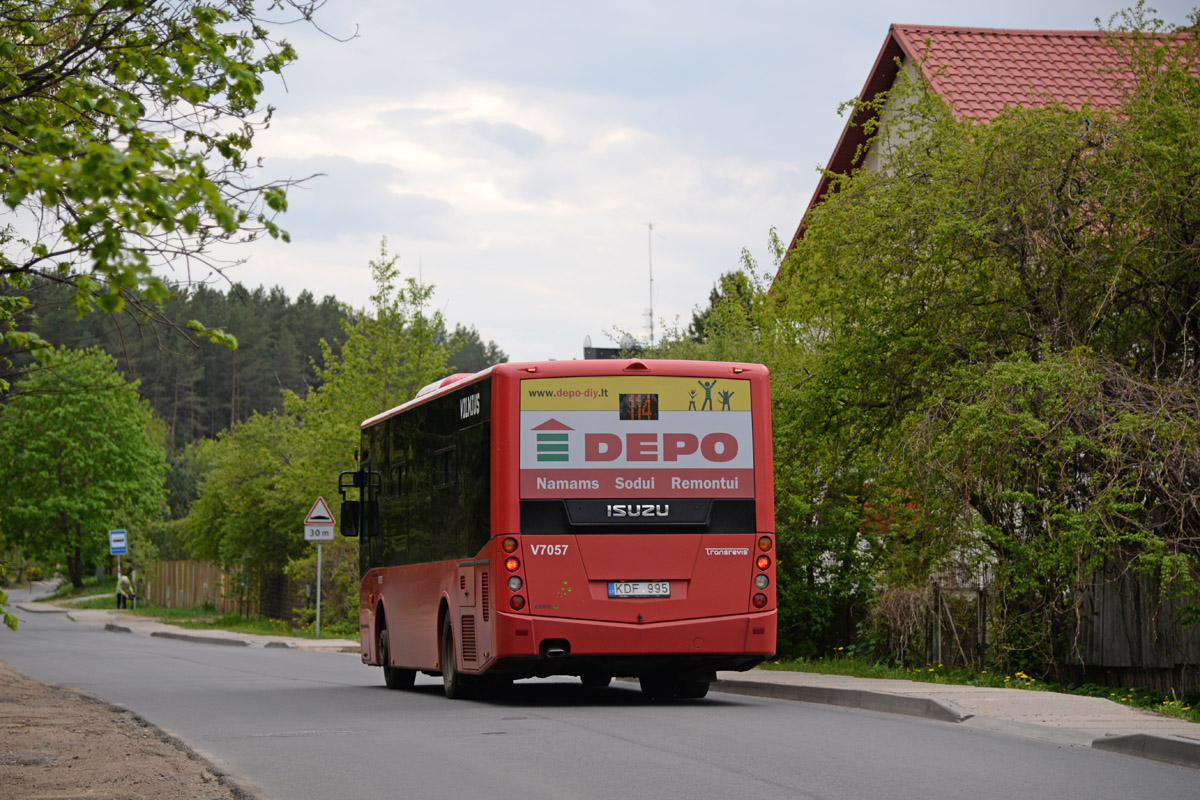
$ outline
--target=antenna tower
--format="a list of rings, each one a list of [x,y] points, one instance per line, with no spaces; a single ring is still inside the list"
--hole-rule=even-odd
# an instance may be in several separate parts
[[[652,254],[652,234],[654,227],[653,222],[648,222],[648,254],[649,276],[649,307],[648,311],[650,335],[650,347],[654,348],[654,326],[653,303],[653,277]]]

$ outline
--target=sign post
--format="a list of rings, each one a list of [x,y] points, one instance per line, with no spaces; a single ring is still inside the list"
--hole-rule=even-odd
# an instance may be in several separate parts
[[[130,551],[130,545],[128,545],[128,536],[125,530],[110,530],[108,533],[108,554],[116,556],[116,591],[121,591],[121,557]],[[133,600],[133,607],[137,609],[137,601]]]
[[[117,556],[117,576],[118,592],[120,591],[121,565],[121,556],[127,553],[127,531],[123,529],[109,530],[110,554]]]
[[[334,537],[334,529],[335,521],[324,498],[319,495],[304,521],[306,541],[314,541],[318,542],[317,591],[315,634],[318,640],[320,636],[321,581],[322,571],[322,542],[327,540],[332,541]]]

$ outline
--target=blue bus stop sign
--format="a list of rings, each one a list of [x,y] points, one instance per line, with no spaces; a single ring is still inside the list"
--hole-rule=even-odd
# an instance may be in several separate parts
[[[127,554],[127,531],[122,529],[120,530],[109,530],[110,554],[117,556]]]

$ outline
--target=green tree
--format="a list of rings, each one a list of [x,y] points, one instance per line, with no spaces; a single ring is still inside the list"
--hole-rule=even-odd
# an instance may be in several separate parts
[[[287,238],[273,219],[286,208],[286,182],[257,182],[249,156],[255,133],[267,124],[271,110],[260,105],[264,75],[277,74],[297,56],[291,46],[271,33],[286,18],[266,19],[252,3],[233,0],[73,0],[67,4],[36,0],[0,1],[0,186],[4,226],[0,233],[0,286],[25,287],[36,277],[70,286],[76,312],[121,310],[128,302],[150,313],[169,293],[157,270],[169,269],[178,258],[199,259],[219,269],[211,257],[213,243],[266,235]],[[19,328],[18,315],[29,303],[23,294],[0,293],[0,331],[9,345],[27,349],[42,346],[38,338]],[[279,0],[267,12],[308,19],[321,1]],[[229,336],[191,321],[194,331],[232,345]]]
[[[45,351],[40,367],[18,385],[18,393],[0,409],[0,446],[7,456],[0,465],[0,502],[6,510],[0,524],[4,537],[47,563],[64,564],[74,586],[82,587],[85,565],[107,561],[107,530],[124,527],[131,531],[131,543],[137,543],[138,529],[161,513],[165,460],[160,428],[135,388],[120,375],[112,358],[95,350],[83,351]]]
[[[304,546],[301,523],[304,517],[303,499],[290,491],[282,476],[289,464],[299,459],[295,420],[283,413],[255,414],[220,435],[217,440],[204,443],[198,456],[207,467],[196,498],[186,519],[186,529],[193,557],[214,561],[238,573],[244,582],[259,589],[261,613],[275,618],[287,615],[286,599],[278,594],[287,560],[300,554]]]
[[[5,626],[15,631],[18,625],[18,620],[7,608],[8,599],[6,593],[0,587],[0,616]],[[4,580],[4,568],[0,564],[0,581]]]
[[[708,339],[710,322],[714,314],[742,314],[750,318],[753,300],[753,291],[750,277],[742,270],[723,273],[710,292],[709,307],[695,310],[688,333],[696,342],[704,342]],[[744,253],[743,258],[749,257],[749,253]]]
[[[1200,45],[1194,37],[1150,36],[1151,24],[1134,8],[1110,42],[1118,63],[1132,67],[1120,109],[1012,108],[987,125],[959,120],[923,83],[901,82],[876,110],[889,109],[886,128],[869,132],[883,168],[844,176],[805,220],[805,236],[783,263],[771,291],[753,295],[748,308],[719,291],[704,316],[704,342],[678,331],[660,350],[664,356],[759,360],[772,368],[781,652],[813,654],[865,634],[880,657],[925,657],[916,648],[936,583],[988,584],[995,591],[993,652],[1008,665],[1046,671],[1071,660],[1076,605],[1102,564],[1138,571],[1195,607],[1200,566],[1194,532],[1200,482],[1200,360],[1200,238],[1200,134]]]
[[[442,313],[426,311],[434,287],[401,276],[396,257],[389,255],[384,240],[379,257],[370,264],[375,287],[371,311],[345,326],[341,353],[327,351],[317,374],[320,385],[303,397],[287,393],[284,407],[299,420],[299,433],[305,456],[286,476],[305,512],[316,495],[323,495],[332,502],[336,476],[343,470],[354,469],[362,420],[413,399],[421,388],[452,373],[453,343],[445,343]],[[358,540],[340,537],[323,547],[323,623],[356,623],[358,619]],[[311,546],[290,564],[287,572],[296,580],[312,580],[316,570],[316,551]]]
[[[344,323],[344,339],[339,353],[323,342],[323,360],[315,369],[318,385],[303,396],[286,391],[282,412],[254,415],[202,449],[201,459],[208,467],[186,521],[195,555],[241,569],[262,587],[280,581],[285,573],[300,582],[314,579],[316,550],[302,539],[300,522],[318,494],[334,504],[336,480],[341,471],[354,468],[361,421],[413,398],[421,387],[448,374],[449,350],[440,332],[445,330],[440,313],[425,311],[433,288],[400,276],[396,258],[388,254],[384,243],[379,258],[370,264],[376,288],[371,309]],[[323,546],[324,622],[357,620],[358,577],[357,540],[339,537]]]
[[[1162,38],[1134,32],[1112,37],[1110,47],[1133,71],[1121,109],[1012,108],[985,126],[958,120],[921,84],[902,84],[892,92],[887,126],[871,145],[885,156],[883,169],[845,177],[806,220],[806,236],[787,258],[774,290],[777,341],[791,341],[771,365],[791,417],[776,424],[777,442],[792,463],[819,465],[819,483],[798,494],[818,517],[834,502],[857,531],[856,550],[869,560],[876,628],[885,639],[896,631],[900,617],[887,618],[887,592],[920,595],[936,580],[991,581],[1000,596],[997,647],[1010,664],[1043,668],[1072,658],[1070,627],[1083,588],[1105,562],[1142,569],[1185,592],[1196,586],[1200,553],[1192,536],[1200,447],[1195,421],[1200,401],[1195,342],[1200,341],[1200,181],[1200,95],[1195,91],[1200,49],[1194,37]],[[826,492],[829,483],[851,475],[878,494],[873,498]],[[888,496],[916,513],[874,519]],[[1127,18],[1140,31],[1137,10]]]
[[[484,343],[477,329],[473,326],[468,327],[457,323],[454,332],[449,341],[449,351],[453,353],[449,369],[453,372],[474,373],[496,364],[507,362],[508,357],[493,340]]]

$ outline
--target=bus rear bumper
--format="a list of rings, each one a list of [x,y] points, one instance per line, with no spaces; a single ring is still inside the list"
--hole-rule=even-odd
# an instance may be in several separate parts
[[[748,670],[774,654],[776,643],[776,611],[725,617],[636,624],[502,614],[497,626],[498,638],[497,657],[489,671],[517,676],[579,675],[591,672],[613,675],[636,675],[662,668],[700,672],[723,670]]]

